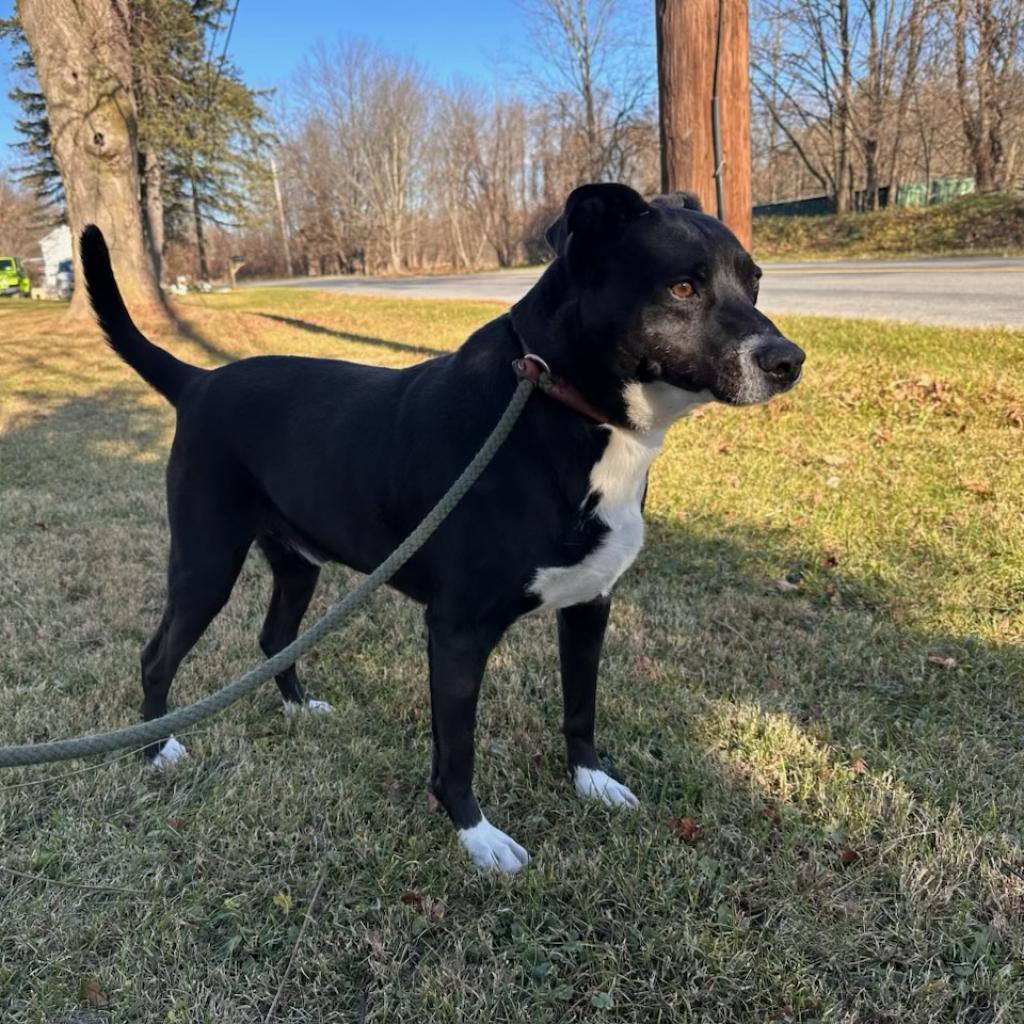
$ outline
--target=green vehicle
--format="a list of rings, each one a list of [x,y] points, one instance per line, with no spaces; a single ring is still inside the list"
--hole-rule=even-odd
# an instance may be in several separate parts
[[[19,296],[28,299],[31,295],[31,282],[19,258],[0,256],[0,296]]]

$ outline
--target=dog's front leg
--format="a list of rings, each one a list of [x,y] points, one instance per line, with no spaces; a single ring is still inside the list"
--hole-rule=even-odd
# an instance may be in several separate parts
[[[563,731],[566,740],[568,768],[577,792],[582,796],[599,799],[609,806],[636,808],[639,804],[637,797],[626,787],[613,779],[600,768],[594,744],[597,681],[602,647],[610,611],[610,598],[599,598],[593,601],[561,609],[558,613],[558,628],[564,714]]]
[[[454,624],[428,612],[430,686],[433,739],[433,759],[429,789],[446,810],[457,830],[459,840],[479,868],[515,872],[530,861],[527,852],[504,833],[490,824],[482,813],[473,793],[474,737],[477,704],[483,675],[490,652],[500,636],[501,630],[479,625]]]

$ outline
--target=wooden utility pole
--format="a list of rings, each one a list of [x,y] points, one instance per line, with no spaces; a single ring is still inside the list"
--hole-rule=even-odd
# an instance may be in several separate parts
[[[720,39],[717,79],[721,159],[720,170],[724,220],[746,248],[751,246],[751,188],[748,0],[655,0],[659,80],[662,189],[667,192],[680,189],[696,193],[708,213],[717,214],[712,102],[715,77],[716,40]]]

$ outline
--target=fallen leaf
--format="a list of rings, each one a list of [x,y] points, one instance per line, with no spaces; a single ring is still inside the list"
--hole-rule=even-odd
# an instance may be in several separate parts
[[[730,455],[733,451],[733,445],[728,442],[722,442],[717,447],[717,452],[722,455]]]
[[[110,1000],[106,993],[102,990],[98,981],[94,978],[90,978],[82,981],[80,988],[79,995],[80,1001],[92,1007],[100,1009],[107,1008],[110,1004]]]
[[[992,488],[990,483],[986,481],[977,480],[967,482],[964,486],[966,490],[974,494],[981,495],[991,494]]]
[[[442,901],[435,901],[414,891],[406,890],[400,896],[401,902],[430,918],[439,919],[443,918],[447,911],[447,905]]]
[[[669,819],[668,824],[674,833],[681,839],[688,844],[692,845],[699,841],[703,835],[703,828],[695,823],[693,819],[689,817],[683,817]]]
[[[838,467],[844,465],[848,462],[847,456],[840,454],[828,454],[823,457],[822,461],[827,465],[831,467]]]
[[[845,846],[840,851],[839,855],[841,863],[845,866],[849,865],[860,859],[860,855],[849,846]]]
[[[835,569],[839,564],[839,557],[837,552],[831,549],[826,549],[822,552],[821,565],[824,570],[828,570]]]
[[[927,661],[932,664],[944,669],[950,669],[956,667],[956,661],[954,658],[930,653],[927,657]]]
[[[867,771],[867,766],[863,759],[857,758],[850,763],[850,770],[857,775],[864,775]]]
[[[773,585],[776,590],[781,593],[786,593],[799,589],[799,583],[793,583],[787,578],[782,578],[774,581]]]
[[[649,656],[645,655],[641,655],[636,658],[636,666],[639,673],[645,677],[652,678],[658,674],[658,669],[657,662]]]

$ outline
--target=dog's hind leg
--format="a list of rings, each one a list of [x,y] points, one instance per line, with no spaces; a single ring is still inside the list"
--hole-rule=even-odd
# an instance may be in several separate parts
[[[208,532],[173,530],[168,570],[168,595],[163,615],[155,633],[142,652],[141,662],[143,695],[142,714],[146,721],[163,716],[167,710],[167,697],[179,665],[227,601],[243,564],[252,537],[236,525],[221,524],[219,530],[207,523]],[[145,753],[155,765],[162,767],[185,755],[184,747],[173,737],[147,746]]]
[[[294,640],[318,582],[320,568],[266,534],[258,536],[258,542],[273,573],[273,590],[271,600],[259,638],[261,649],[269,657],[281,650]],[[275,677],[286,709],[305,707],[313,711],[328,712],[331,706],[324,701],[307,700],[294,664]]]
[[[602,647],[610,611],[610,599],[599,598],[593,601],[564,608],[558,611],[558,631],[563,700],[563,731],[566,742],[568,768],[578,795],[599,800],[609,806],[636,808],[640,803],[628,788],[610,777],[600,766],[594,745],[597,682]]]

